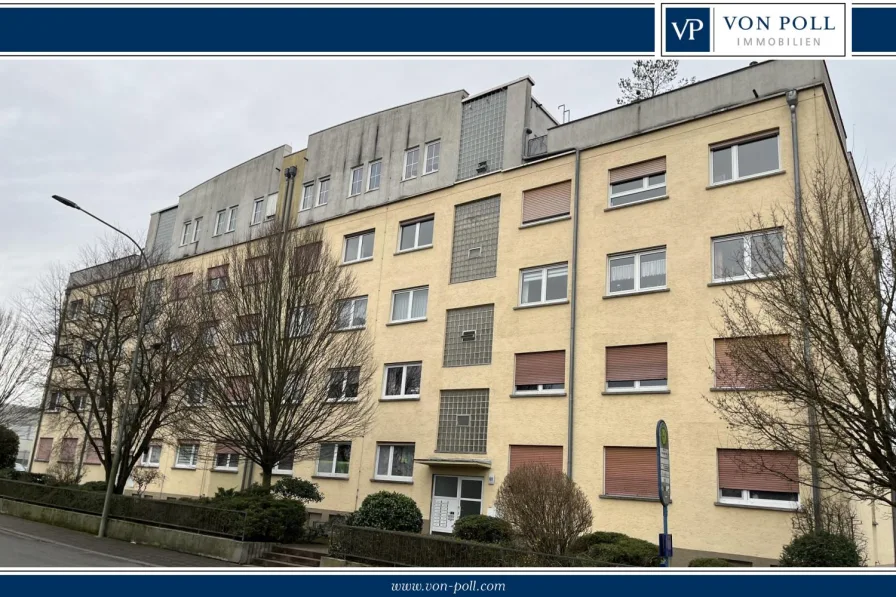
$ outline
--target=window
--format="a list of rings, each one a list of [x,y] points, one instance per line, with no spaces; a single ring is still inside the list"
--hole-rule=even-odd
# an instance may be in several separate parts
[[[366,190],[370,191],[379,189],[380,184],[382,161],[371,162],[369,166],[368,186]]]
[[[666,249],[662,249],[612,256],[608,260],[608,294],[614,294],[635,293],[650,290],[666,288]]]
[[[542,304],[563,301],[567,300],[567,279],[568,269],[566,264],[556,266],[542,267],[522,270],[521,275],[520,305]]]
[[[161,304],[164,291],[164,280],[160,279],[149,281],[146,291],[146,295],[148,302],[152,305],[157,305]]]
[[[335,329],[340,330],[361,329],[366,326],[366,315],[367,311],[368,297],[364,296],[345,300],[339,304]]]
[[[400,228],[399,243],[399,251],[407,251],[432,246],[433,240],[434,217],[428,217],[417,221],[401,224]]]
[[[188,221],[184,223],[182,234],[181,246],[185,245],[191,242],[193,222],[192,221]]]
[[[200,238],[202,230],[202,222],[203,218],[199,217],[194,220],[194,226],[192,238],[192,243],[197,243]]]
[[[419,147],[416,147],[405,152],[404,169],[402,180],[407,180],[416,177],[418,172],[419,152]]]
[[[173,277],[173,294],[172,298],[175,300],[181,300],[187,298],[190,290],[190,286],[192,275],[192,273],[188,273]]]
[[[350,263],[364,260],[372,258],[375,232],[370,231],[345,237],[344,246],[343,263]]]
[[[267,256],[263,255],[246,259],[245,264],[244,285],[249,285],[258,284],[264,282],[268,279],[268,270],[269,264]]]
[[[266,200],[265,216],[265,220],[270,220],[275,218],[277,209],[278,197],[278,193],[269,194]]]
[[[565,351],[551,351],[515,354],[515,379],[514,394],[522,395],[553,394],[563,394],[565,386]]]
[[[225,231],[229,233],[234,231],[236,227],[236,222],[238,211],[238,206],[234,206],[228,209],[227,230]]]
[[[610,347],[606,347],[606,392],[657,391],[664,391],[668,388],[667,371],[667,344],[663,343],[654,344]]]
[[[563,472],[563,446],[522,445],[510,445],[509,471],[513,471],[517,467],[533,464],[544,464],[549,466],[559,472]]]
[[[420,395],[422,367],[422,362],[413,363],[386,365],[385,370],[383,399],[418,399]]]
[[[68,319],[72,321],[78,320],[81,317],[83,308],[83,300],[81,299],[71,301],[68,305],[67,311]]]
[[[226,289],[229,283],[229,265],[227,264],[208,268],[207,273],[207,290],[210,292],[220,291]]]
[[[238,406],[245,405],[249,400],[252,394],[252,389],[251,378],[247,376],[237,376],[228,378],[226,389],[228,395],[229,403],[233,406]]]
[[[216,447],[214,469],[218,471],[224,471],[233,472],[237,471],[239,462],[239,453],[234,449],[219,443]]]
[[[609,176],[610,189],[609,194],[609,206],[614,207],[636,203],[665,196],[667,192],[666,187],[666,158],[662,157],[615,169],[610,171]]]
[[[718,449],[719,502],[725,504],[733,504],[783,508],[796,510],[799,506],[798,461],[796,455],[790,452],[766,450],[738,450]]]
[[[314,189],[314,183],[310,183],[303,186],[303,195],[300,208],[301,211],[307,210],[311,209],[313,201]]]
[[[522,214],[522,224],[530,224],[568,216],[570,212],[571,192],[571,180],[562,182],[534,189],[523,191]]]
[[[655,447],[606,447],[604,466],[605,470],[604,495],[622,497],[649,498],[659,499],[657,481],[657,460]]]
[[[88,410],[90,402],[86,394],[77,394],[72,397],[71,402],[71,406],[73,411],[82,412]]]
[[[726,389],[758,390],[775,388],[774,373],[776,369],[775,363],[787,359],[790,339],[785,334],[734,338],[716,338],[714,342],[715,364],[714,371],[715,375],[714,388]]]
[[[439,170],[440,155],[440,141],[435,141],[425,145],[425,157],[424,174],[436,172]]]
[[[110,312],[112,304],[112,297],[108,294],[94,296],[91,308],[92,313],[99,315],[105,315]]]
[[[62,438],[61,447],[58,458],[58,461],[64,463],[69,463],[74,462],[77,449],[77,445],[78,441],[77,438]]]
[[[218,341],[220,332],[218,322],[205,322],[201,324],[200,331],[201,340],[204,347],[211,347],[216,346]]]
[[[315,310],[311,307],[306,306],[296,308],[291,310],[288,316],[287,327],[287,333],[289,338],[296,338],[310,335],[313,331],[315,320]]]
[[[360,368],[356,367],[349,368],[335,369],[330,371],[330,376],[327,395],[328,401],[335,402],[345,401],[349,402],[357,400],[359,387],[360,375]]]
[[[409,482],[413,479],[414,444],[377,444],[377,458],[375,474],[375,479],[404,481]]]
[[[63,392],[59,391],[55,391],[50,394],[46,409],[48,413],[49,412],[59,412],[64,403],[65,398]]]
[[[260,224],[264,220],[265,206],[265,198],[260,198],[255,200],[253,204],[253,208],[252,217],[250,225],[255,225]]]
[[[204,403],[207,383],[203,380],[191,380],[187,382],[185,389],[187,404],[191,406],[199,406]]]
[[[102,464],[103,460],[100,454],[97,450],[98,445],[102,450],[102,439],[94,437],[86,440],[84,464],[94,465],[95,464]]]
[[[711,179],[713,185],[756,176],[766,173],[773,172],[780,170],[778,132],[768,135],[715,145],[711,147]]]
[[[296,275],[300,276],[312,274],[319,270],[322,250],[322,241],[308,243],[295,248],[291,264],[291,275]]]
[[[350,189],[349,196],[359,195],[362,191],[363,185],[363,166],[359,166],[352,169],[350,175]]]
[[[391,322],[410,321],[421,320],[426,319],[428,298],[428,286],[419,288],[397,291],[393,291],[392,296]]]
[[[260,316],[257,314],[249,314],[251,315],[238,316],[236,324],[236,344],[246,344],[259,341],[259,332]]]
[[[162,445],[150,445],[141,455],[139,461],[139,466],[146,467],[158,468],[160,464]]]
[[[53,443],[53,438],[40,438],[38,442],[37,450],[35,458],[36,461],[45,462],[49,462],[51,456]]]
[[[319,454],[316,467],[316,475],[321,476],[348,477],[351,452],[351,443],[326,443],[320,445]]]
[[[87,363],[95,361],[97,358],[97,348],[95,343],[90,341],[84,340],[82,344],[81,358],[83,362]]]
[[[272,472],[275,474],[284,475],[292,475],[294,463],[294,454],[290,454],[279,461],[275,464]]]
[[[327,204],[328,200],[330,185],[330,178],[320,179],[318,192],[317,205],[322,206]]]
[[[214,232],[213,236],[218,236],[224,233],[227,219],[227,210],[221,210],[216,213],[216,218]]]
[[[759,232],[713,239],[713,281],[732,281],[771,276],[782,268],[784,257],[783,232],[778,230]]]
[[[195,469],[198,463],[199,445],[198,443],[180,443],[177,450],[176,459],[174,468],[186,468]]]

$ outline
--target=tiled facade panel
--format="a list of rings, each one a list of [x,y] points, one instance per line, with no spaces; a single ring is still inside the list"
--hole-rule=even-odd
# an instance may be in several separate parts
[[[503,164],[504,129],[507,95],[506,90],[500,90],[463,103],[457,180],[461,180],[501,169]],[[481,170],[479,165],[485,161],[485,168]]]
[[[457,283],[495,277],[497,273],[498,236],[500,207],[500,196],[456,206],[455,214],[450,283]]]
[[[160,214],[153,245],[153,250],[160,257],[168,258],[168,253],[173,241],[174,228],[177,216],[177,209],[171,209]]]
[[[492,361],[492,349],[494,318],[494,304],[447,311],[446,332],[443,366],[448,367],[455,367],[479,365],[489,365]],[[463,332],[467,332],[466,340]]]
[[[489,391],[485,390],[447,390],[441,392],[438,433],[436,452],[453,453],[484,454],[487,449],[487,431],[488,425]]]

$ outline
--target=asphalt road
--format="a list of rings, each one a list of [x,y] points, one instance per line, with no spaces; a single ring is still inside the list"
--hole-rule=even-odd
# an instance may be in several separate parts
[[[30,537],[0,528],[0,567],[122,567],[143,566],[135,561],[59,543],[55,543]]]

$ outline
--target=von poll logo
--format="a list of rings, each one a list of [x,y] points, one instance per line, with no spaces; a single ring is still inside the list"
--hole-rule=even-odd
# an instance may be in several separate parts
[[[665,49],[669,52],[679,53],[710,52],[711,26],[709,8],[674,8],[670,7],[665,9]]]

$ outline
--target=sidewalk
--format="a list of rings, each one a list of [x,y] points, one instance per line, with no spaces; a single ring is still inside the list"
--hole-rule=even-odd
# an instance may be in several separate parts
[[[0,533],[21,536],[55,545],[62,548],[66,547],[116,559],[121,562],[116,566],[127,567],[139,566],[162,567],[237,567],[234,563],[142,545],[133,544],[115,539],[101,538],[76,531],[6,515],[0,515]]]

